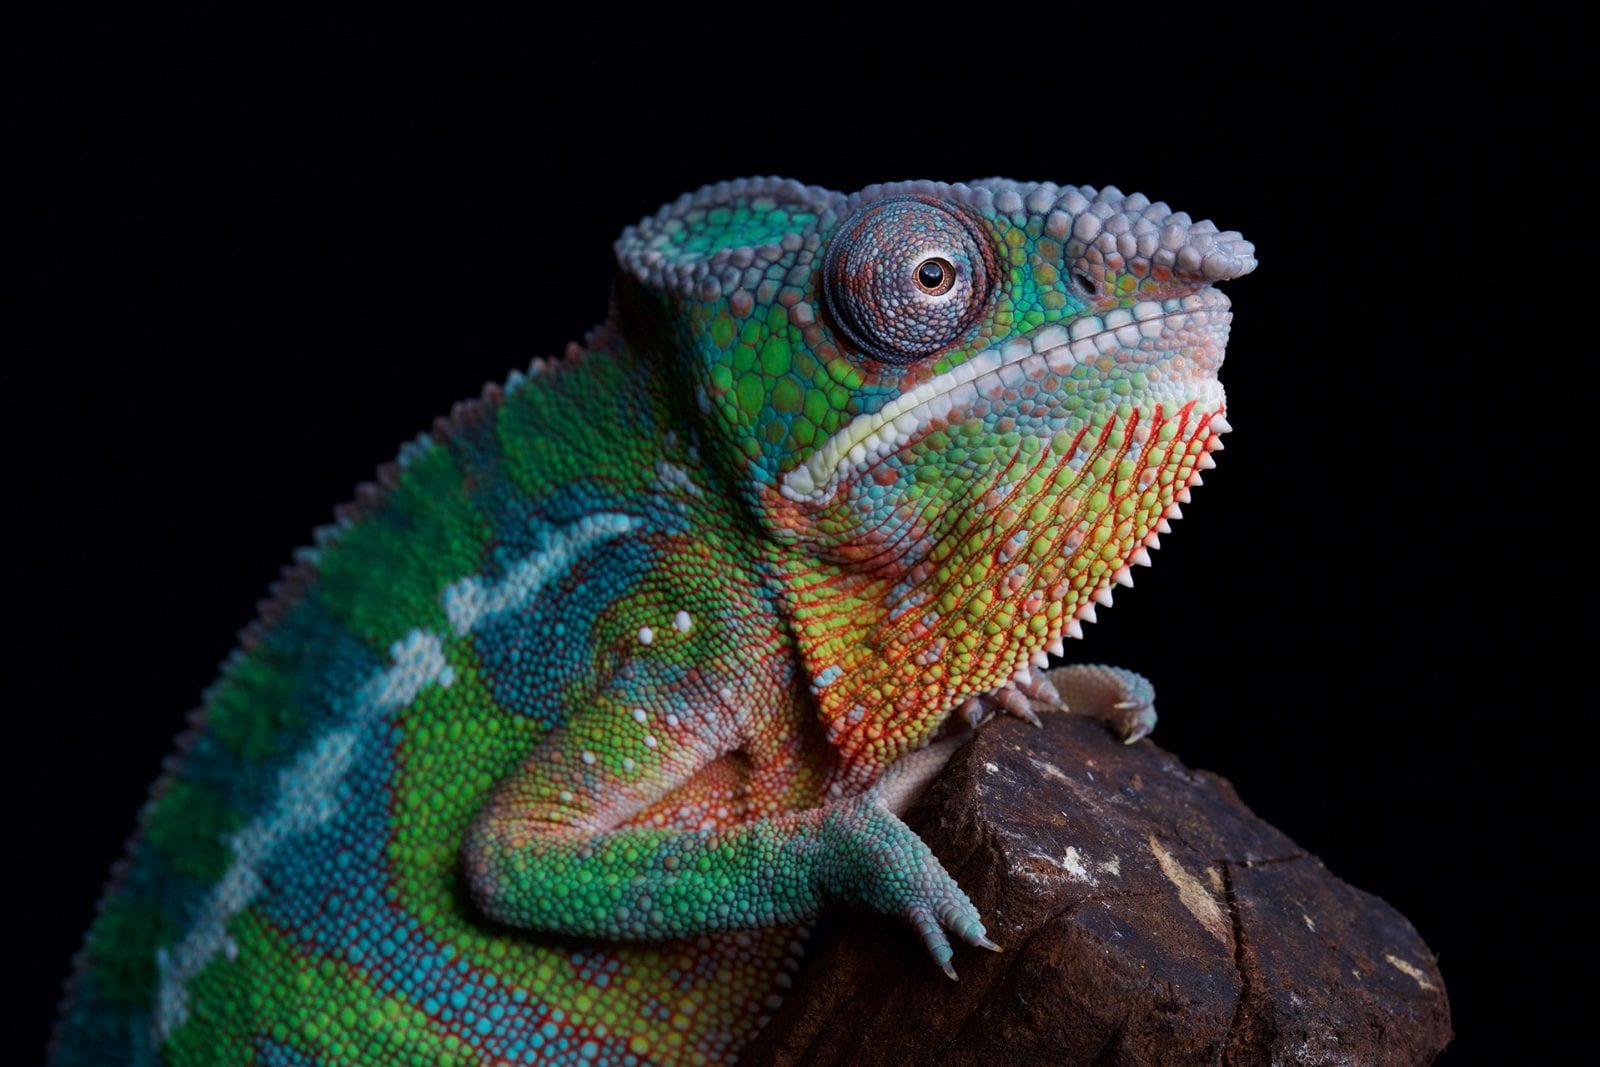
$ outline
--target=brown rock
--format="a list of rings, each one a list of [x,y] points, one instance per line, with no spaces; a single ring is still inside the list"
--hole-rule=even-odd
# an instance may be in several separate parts
[[[931,963],[909,930],[875,916],[851,915],[822,937],[792,994],[740,1060],[758,1064],[1421,1064],[1430,1062],[1451,1038],[1448,1002],[1434,958],[1407,920],[1379,899],[1344,883],[1244,806],[1226,779],[1192,770],[1147,740],[1125,747],[1099,722],[1040,709],[1042,730],[1011,719],[991,724],[959,752],[908,818],[976,903],[1003,954],[957,947],[958,982],[951,982]]]

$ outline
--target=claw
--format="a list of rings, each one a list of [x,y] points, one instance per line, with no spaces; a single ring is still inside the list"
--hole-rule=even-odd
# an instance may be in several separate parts
[[[1011,682],[1013,687],[1036,703],[1044,703],[1063,710],[1066,710],[1066,702],[1057,688],[1045,674],[1031,672],[1025,676],[1019,676]]]
[[[940,922],[928,909],[919,907],[914,909],[908,916],[922,941],[937,965],[954,981],[957,976],[950,961],[953,955],[953,950]]]
[[[1131,720],[1126,734],[1122,739],[1124,744],[1131,745],[1149,735],[1154,729],[1156,722],[1156,716],[1153,710],[1147,709]]]
[[[985,936],[980,935],[973,943],[978,946],[997,953],[1003,951],[1002,947]]]
[[[1111,704],[1112,709],[1119,712],[1138,712],[1134,715],[1125,717],[1125,732],[1122,738],[1124,744],[1130,745],[1147,736],[1153,731],[1157,720],[1155,711],[1144,701],[1136,699],[1124,699]]]
[[[1042,729],[1043,723],[1036,713],[1029,707],[1025,706],[1022,710],[1011,712],[1017,717],[1034,727]]]
[[[1082,712],[1104,721],[1124,743],[1131,744],[1149,735],[1154,729],[1157,719],[1154,688],[1147,679],[1124,669],[1095,665],[1062,668],[1055,677],[1064,691],[1065,702]]]
[[[1042,723],[1032,708],[1026,696],[1016,688],[1007,685],[995,693],[995,700],[1004,711],[1037,727],[1042,727]]]
[[[988,720],[992,714],[999,712],[1021,719],[1036,727],[1042,727],[1042,722],[1033,708],[1034,703],[1042,703],[1065,709],[1065,702],[1053,684],[1043,674],[1024,668],[1009,682],[996,690],[966,698],[956,709],[958,715],[970,726],[975,727]]]
[[[881,781],[865,794],[824,806],[826,817],[819,833],[837,862],[823,863],[817,874],[826,895],[864,905],[880,913],[899,916],[912,926],[936,965],[954,981],[952,937],[989,948],[987,932],[975,906],[923,841],[881,802],[875,792],[884,786]],[[943,764],[950,748],[964,742],[962,737],[937,742],[896,762],[883,777],[899,774],[920,775]],[[905,772],[898,771],[905,761],[937,749],[946,749]]]

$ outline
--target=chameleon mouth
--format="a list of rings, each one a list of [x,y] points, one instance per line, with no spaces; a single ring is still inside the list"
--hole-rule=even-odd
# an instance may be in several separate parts
[[[930,423],[978,400],[991,386],[1021,386],[1030,376],[1071,375],[1077,367],[1107,361],[1146,365],[1181,353],[1191,356],[1199,373],[1183,383],[1183,394],[1154,398],[1166,402],[1198,401],[1202,406],[1222,406],[1226,397],[1217,376],[1232,315],[1229,300],[1221,291],[1207,286],[1194,293],[1161,301],[1142,301],[1130,309],[1119,308],[1102,316],[1079,319],[1068,328],[1056,323],[1000,346],[988,349],[891,400],[876,412],[860,414],[826,440],[805,462],[782,477],[778,490],[788,499],[813,505],[828,502],[844,482],[882,456],[903,448]]]

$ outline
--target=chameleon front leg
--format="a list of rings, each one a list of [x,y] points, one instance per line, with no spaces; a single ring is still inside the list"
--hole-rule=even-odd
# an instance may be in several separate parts
[[[729,765],[725,757],[749,748],[740,732],[719,729],[717,715],[695,717],[707,729],[683,731],[687,715],[673,715],[680,729],[644,733],[654,717],[612,707],[595,707],[551,733],[522,767],[499,785],[468,831],[462,854],[468,883],[477,906],[491,918],[518,927],[577,936],[630,940],[654,940],[813,919],[830,899],[847,901],[904,918],[914,926],[937,963],[953,978],[948,931],[972,944],[993,948],[975,907],[923,842],[889,807],[907,792],[907,776],[920,777],[933,760],[913,760],[862,794],[803,810],[750,817],[723,825],[684,827],[628,821],[660,810],[657,803],[679,791],[696,792],[707,773]],[[654,744],[619,742],[626,735],[655,738]]]

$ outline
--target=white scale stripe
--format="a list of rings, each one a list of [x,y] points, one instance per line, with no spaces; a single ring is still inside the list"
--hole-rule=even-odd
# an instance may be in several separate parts
[[[622,513],[600,513],[580,520],[560,529],[546,548],[531,554],[517,563],[499,583],[485,583],[477,577],[466,577],[452,584],[443,592],[442,603],[456,636],[475,631],[486,619],[528,603],[553,576],[563,572],[586,550],[596,544],[626,533],[634,527],[634,520]]]
[[[944,417],[958,405],[977,399],[978,380],[998,372],[1001,376],[1027,359],[1043,359],[1054,373],[1067,373],[1076,363],[1097,361],[1104,347],[1113,353],[1124,345],[1137,346],[1139,339],[1206,323],[1205,313],[1227,313],[1227,298],[1215,290],[1162,302],[1142,301],[1132,309],[1116,309],[1103,318],[1089,316],[1075,321],[1069,330],[1054,323],[1029,335],[986,350],[889,401],[877,411],[858,415],[827,439],[810,457],[779,480],[780,491],[787,499],[818,504],[830,498],[845,473],[867,462],[869,450],[883,446],[889,434],[904,440],[930,419]],[[1134,337],[1118,339],[1117,330],[1135,330]],[[1214,383],[1199,383],[1204,394]]]

